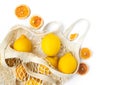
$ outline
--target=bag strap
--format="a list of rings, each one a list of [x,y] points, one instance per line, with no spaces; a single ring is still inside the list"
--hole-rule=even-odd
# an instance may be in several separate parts
[[[49,32],[57,32],[55,31],[62,32],[63,30],[63,24],[61,22],[53,21],[51,22],[49,22],[42,30],[42,31]]]
[[[86,35],[89,30],[90,24],[88,20],[84,19],[80,19],[76,21],[71,25],[70,25],[64,33],[64,35],[67,39],[69,35],[75,27],[77,25],[82,25],[82,24],[86,26],[82,26],[84,27],[79,29],[85,29],[85,32],[82,34],[84,35],[78,36],[78,38],[77,42],[82,42],[84,39]]]

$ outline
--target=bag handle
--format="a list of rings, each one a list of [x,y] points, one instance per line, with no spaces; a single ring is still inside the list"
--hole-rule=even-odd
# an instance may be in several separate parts
[[[79,25],[83,27],[79,29],[84,29],[86,31],[81,36],[78,36],[77,42],[82,42],[84,39],[89,29],[90,25],[89,21],[85,19],[80,19],[74,22],[71,26],[67,28],[67,30],[64,32],[64,35],[67,39],[69,35],[72,32],[76,25]],[[82,25],[83,25],[83,26]]]
[[[55,31],[62,32],[63,30],[63,24],[61,22],[53,21],[51,22],[49,22],[43,29],[43,31],[48,32],[57,32]]]

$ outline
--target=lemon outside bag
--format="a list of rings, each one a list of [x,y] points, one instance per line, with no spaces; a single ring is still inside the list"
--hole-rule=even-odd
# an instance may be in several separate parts
[[[80,61],[79,54],[79,50],[82,43],[77,43],[70,42],[67,38],[68,35],[74,27],[74,25],[78,23],[79,22],[83,21],[82,19],[77,21],[66,30],[64,34],[63,33],[61,29],[61,28],[64,29],[62,25],[63,24],[61,24],[57,22],[53,22],[49,23],[44,27],[42,31],[37,31],[32,29],[28,27],[19,25],[12,27],[11,31],[9,32],[3,41],[0,46],[0,50],[1,60],[0,71],[2,68],[3,72],[0,75],[0,76],[4,74],[3,79],[4,80],[3,85],[31,85],[29,84],[35,82],[39,81],[37,85],[62,85],[70,78],[75,75],[77,71],[79,66]],[[57,70],[49,65],[44,58],[46,56],[41,49],[41,40],[46,34],[51,33],[51,32],[57,34],[55,35],[59,36],[62,42],[62,47],[63,49],[61,51],[62,53],[58,55],[62,55],[68,51],[72,52],[72,53],[75,57],[78,63],[77,68],[75,72],[71,74],[65,74]],[[19,52],[15,50],[11,47],[14,41],[22,34],[26,35],[32,42],[33,43],[34,43],[33,47],[33,51],[31,52]],[[19,61],[15,63],[17,64],[20,61],[25,70],[27,74],[27,78],[24,80],[23,80],[17,79],[16,75],[15,73],[16,67],[16,66],[11,67],[10,68],[6,62],[6,59],[14,59]],[[52,25],[55,24],[59,26],[57,27],[53,27],[56,29],[49,30],[51,29],[51,25]],[[87,34],[88,28],[87,29],[85,32],[84,36],[82,36],[82,39],[81,38],[77,40],[82,40],[83,40],[86,34]],[[41,69],[40,72],[36,71],[36,68],[38,71],[38,68]],[[7,80],[7,84],[5,83]],[[10,79],[9,77],[13,77],[11,78]],[[7,72],[7,75],[4,75],[6,74]],[[8,80],[7,78],[5,77],[9,78]],[[38,67],[43,67],[41,68]],[[16,78],[17,80],[16,82]],[[9,70],[6,70],[7,69]]]

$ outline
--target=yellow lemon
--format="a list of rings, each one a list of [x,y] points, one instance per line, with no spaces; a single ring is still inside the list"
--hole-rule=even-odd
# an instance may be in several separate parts
[[[57,68],[58,62],[58,57],[57,56],[51,57],[47,56],[49,57],[46,57],[46,60],[52,65],[56,68]]]
[[[32,44],[30,40],[24,35],[22,35],[14,42],[13,47],[15,50],[23,52],[31,52],[32,50]]]
[[[48,34],[43,37],[41,45],[43,46],[41,46],[44,53],[48,56],[53,56],[57,55],[58,51],[59,52],[61,45],[61,43],[59,37],[52,33],[50,33]]]
[[[70,74],[74,72],[76,70],[77,66],[77,62],[74,56],[70,53],[66,53],[65,55],[61,57],[58,63],[58,67],[59,71],[64,72],[62,73]]]

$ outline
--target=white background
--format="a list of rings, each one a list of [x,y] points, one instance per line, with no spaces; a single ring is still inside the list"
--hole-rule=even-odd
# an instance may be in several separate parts
[[[87,60],[82,61],[87,63],[89,67],[89,72],[85,75],[83,76],[77,75],[70,80],[65,85],[111,85],[120,85],[120,51],[120,29],[120,4],[119,0],[1,0],[0,3],[0,42],[1,42],[9,31],[11,27],[17,24],[23,24],[27,26],[29,26],[29,20],[31,16],[36,14],[42,16],[45,22],[44,24],[45,24],[51,21],[55,21],[55,20],[63,22],[65,27],[66,28],[76,20],[80,18],[84,18],[88,19],[91,23],[90,31],[89,32],[85,39],[83,44],[82,47],[88,47],[92,50],[93,54],[91,58]],[[29,18],[25,20],[20,20],[16,17],[14,13],[14,9],[21,4],[25,4],[29,6],[31,10],[31,14]]]

